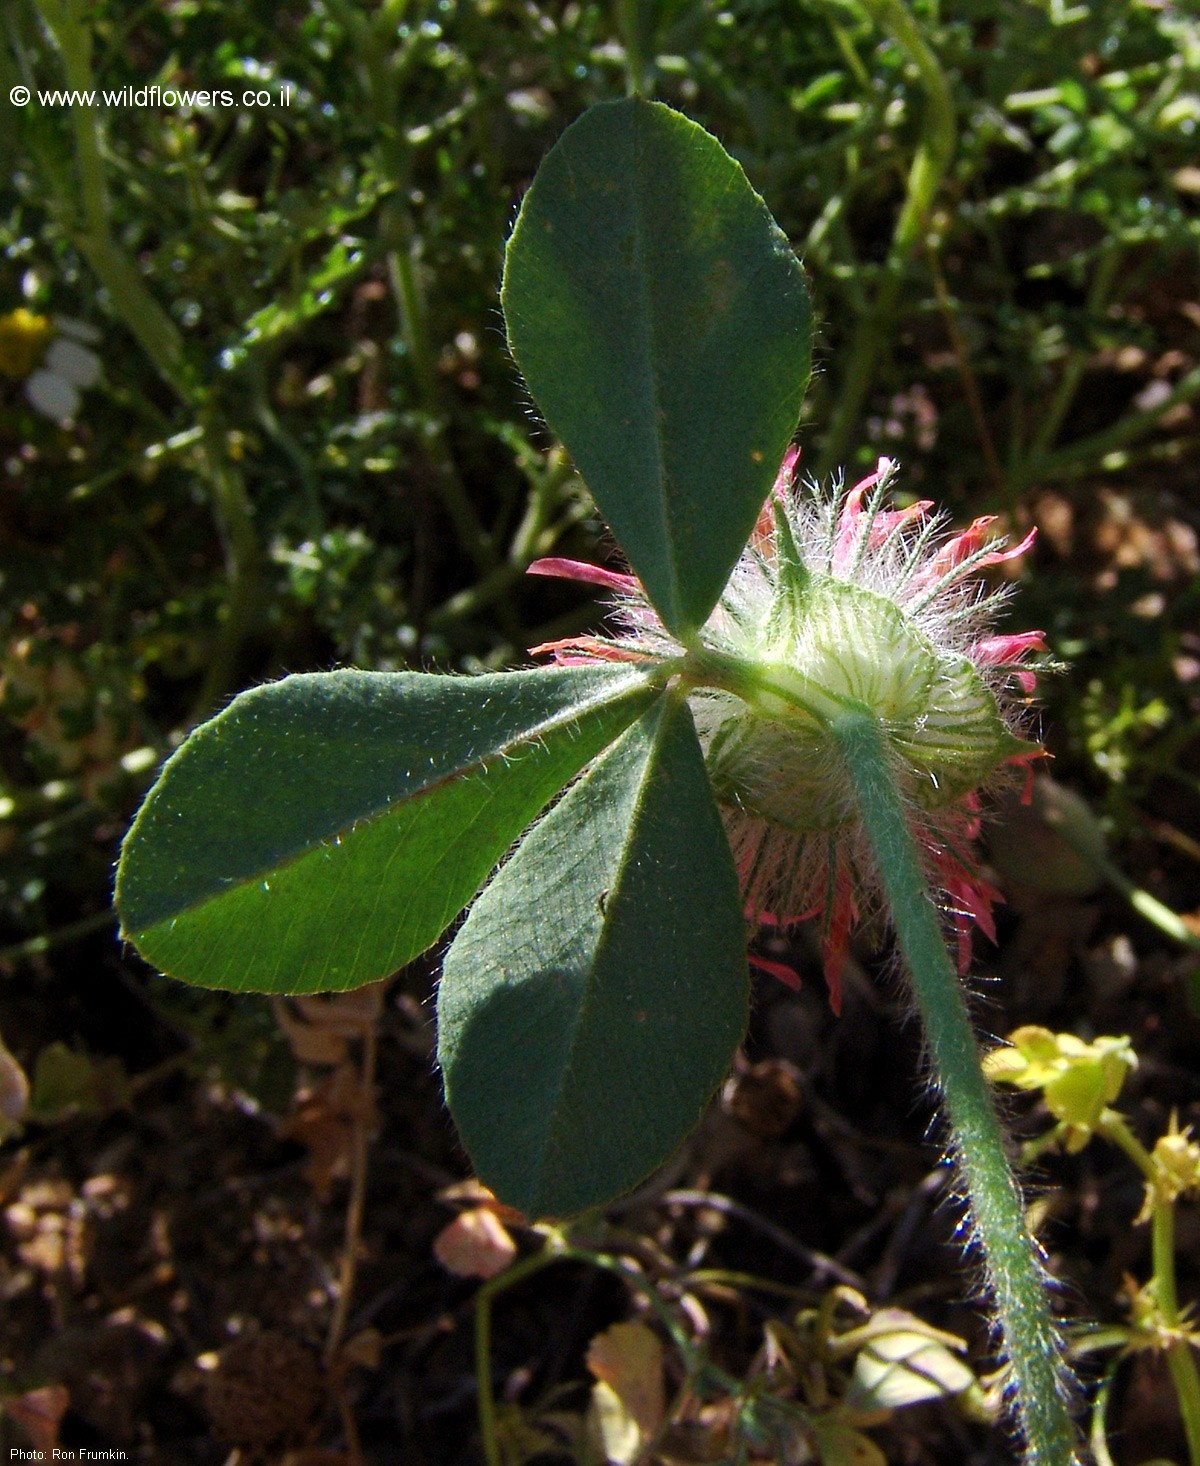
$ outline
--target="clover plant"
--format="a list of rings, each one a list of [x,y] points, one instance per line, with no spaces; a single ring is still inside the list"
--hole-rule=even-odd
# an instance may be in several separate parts
[[[550,666],[478,677],[344,671],[289,677],[244,693],[187,739],[162,770],[123,846],[116,896],[124,934],[161,971],[211,988],[278,993],[342,990],[383,977],[428,948],[474,899],[446,954],[438,999],[438,1050],[449,1106],[478,1174],[506,1202],[533,1216],[570,1214],[616,1197],[664,1161],[696,1122],[744,1035],[748,1010],[747,922],[818,920],[832,1002],[849,929],[873,906],[888,912],[908,966],[1011,1369],[1017,1412],[1030,1462],[1062,1466],[1074,1458],[1056,1333],[938,909],[965,950],[971,920],[989,929],[992,893],[972,858],[980,787],[1039,752],[1020,732],[1038,633],[998,637],[988,627],[999,597],[981,588],[975,572],[1023,551],[989,542],[987,519],[952,537],[926,504],[887,508],[894,464],[828,501],[794,484],[796,426],[810,370],[811,314],[801,265],[739,167],[706,132],[667,107],[633,98],[594,107],[563,133],[527,194],[507,249],[502,298],[510,345],[538,408],[568,449],[627,558],[631,573],[551,559],[534,570],[595,581],[615,593],[614,632],[540,647]]]

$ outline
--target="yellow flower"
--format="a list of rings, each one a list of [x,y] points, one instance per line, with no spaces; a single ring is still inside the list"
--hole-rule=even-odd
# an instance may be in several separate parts
[[[1127,1037],[1101,1036],[1089,1044],[1070,1034],[1056,1034],[1033,1024],[1013,1031],[1008,1045],[992,1051],[984,1059],[984,1071],[991,1080],[1026,1090],[1042,1089],[1046,1105],[1058,1121],[1067,1151],[1078,1151],[1087,1143],[1104,1110],[1116,1100],[1127,1074],[1138,1062]]]
[[[0,373],[18,380],[28,377],[41,360],[47,346],[54,334],[54,329],[49,319],[20,307],[0,317]]]
[[[1136,1220],[1145,1221],[1152,1215],[1155,1205],[1159,1203],[1170,1205],[1187,1192],[1200,1190],[1200,1145],[1193,1139],[1190,1128],[1179,1130],[1177,1115],[1173,1113],[1167,1133],[1159,1137],[1152,1152],[1154,1171],[1153,1179],[1148,1181],[1142,1210]]]

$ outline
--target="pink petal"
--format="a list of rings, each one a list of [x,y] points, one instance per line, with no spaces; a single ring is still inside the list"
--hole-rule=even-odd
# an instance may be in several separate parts
[[[1018,754],[1011,757],[1006,761],[1018,767],[1024,767],[1026,775],[1020,802],[1024,807],[1032,804],[1034,776],[1032,765],[1034,760],[1051,757],[1046,750],[1040,748],[1030,752]]]
[[[999,893],[986,882],[963,877],[949,879],[946,883],[947,893],[965,910],[964,914],[970,916],[992,944],[997,944],[997,936],[992,908],[993,901],[999,898]]]
[[[976,644],[971,653],[971,659],[979,665],[1008,665],[1018,661],[1029,651],[1046,651],[1045,633],[1040,630],[1022,633],[987,637]]]
[[[869,542],[870,548],[875,548],[882,544],[894,533],[910,522],[923,520],[933,506],[933,501],[921,500],[905,509],[884,512],[877,515],[872,525]]]
[[[786,985],[794,990],[799,990],[802,986],[800,977],[791,966],[761,957],[753,953],[748,953],[749,964],[760,971],[781,981]]]
[[[970,922],[962,914],[956,914],[954,921],[956,937],[957,972],[959,977],[965,977],[969,973],[973,955]]]
[[[985,542],[988,529],[996,522],[996,516],[984,516],[975,519],[968,528],[952,538],[937,551],[919,578],[922,585],[933,583],[943,577],[977,552]]]
[[[856,550],[863,516],[862,503],[867,491],[875,486],[878,476],[873,474],[850,490],[842,507],[838,523],[832,559],[832,570],[836,574],[844,570],[851,561]]]
[[[829,1004],[835,1015],[840,1016],[842,1005],[841,978],[847,952],[850,932],[857,915],[853,895],[853,884],[849,873],[840,860],[834,879],[833,897],[826,930],[821,943],[824,975],[829,992]]]
[[[763,504],[750,536],[750,545],[761,554],[773,559],[770,549],[775,523],[775,502],[784,500],[792,490],[796,469],[801,453],[800,445],[792,444],[786,451],[772,488]]]
[[[527,568],[527,573],[532,575],[573,580],[597,585],[624,593],[636,591],[638,584],[636,577],[612,571],[602,567],[564,558],[549,557],[534,561]]]
[[[914,583],[917,589],[927,587],[952,574],[958,567],[978,553],[987,544],[987,532],[996,521],[996,516],[983,516],[975,519],[968,528],[948,541],[933,557]],[[998,548],[984,555],[971,565],[972,572],[1013,560],[1026,553],[1036,540],[1036,526],[1016,545]]]
[[[1037,529],[1035,525],[1021,541],[1016,544],[990,554],[984,557],[978,564],[978,568],[995,565],[1019,558],[1031,549],[1037,537]]]
[[[773,560],[774,554],[772,542],[775,528],[774,507],[779,490],[779,482],[777,479],[775,487],[765,500],[751,533],[749,545],[769,560]]]
[[[875,472],[862,480],[852,488],[846,498],[839,518],[831,567],[835,573],[841,572],[850,562],[858,548],[859,528],[863,515],[862,503],[865,497],[892,470],[893,461],[886,457],[879,457]],[[878,543],[872,532],[872,544]],[[912,511],[898,511],[907,516]]]
[[[801,455],[801,447],[796,444],[791,444],[785,453],[773,487],[773,493],[778,496],[784,495],[792,486],[795,476],[796,469]]]
[[[556,662],[562,665],[580,665],[598,660],[641,663],[654,658],[636,650],[590,637],[580,637],[559,640],[540,644],[529,649],[529,655],[534,656],[552,654]]]

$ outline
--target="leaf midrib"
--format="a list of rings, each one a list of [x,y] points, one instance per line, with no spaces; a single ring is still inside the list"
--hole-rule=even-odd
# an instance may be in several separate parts
[[[556,1135],[559,1104],[574,1068],[574,1058],[585,1022],[593,1006],[597,976],[614,928],[614,916],[620,907],[623,878],[629,863],[633,840],[626,837],[612,875],[599,934],[575,1020],[571,1025],[569,1040],[549,1111],[552,1118],[545,1130],[530,1195],[541,1196],[543,1173]],[[673,708],[665,703],[660,705],[657,724],[638,779],[637,791],[630,802],[629,837],[637,829],[653,767],[660,748],[667,719],[673,714]]]
[[[679,582],[673,535],[673,523],[668,511],[667,478],[663,437],[660,427],[660,386],[656,365],[658,358],[656,319],[649,290],[648,256],[643,225],[645,178],[642,166],[644,156],[642,111],[640,106],[632,117],[633,171],[635,181],[634,244],[639,302],[646,325],[647,361],[654,441],[659,481],[658,508],[662,531],[669,591],[671,618],[682,626],[686,620],[680,600]]]
[[[137,938],[185,915],[195,913],[274,874],[296,865],[336,841],[336,848],[342,848],[342,836],[350,838],[357,829],[375,824],[408,808],[441,788],[486,770],[490,764],[581,720],[589,714],[619,703],[649,682],[636,674],[616,690],[604,689],[589,700],[554,714],[463,764],[364,813],[356,815],[345,825],[308,842],[299,848],[245,875],[235,878],[230,884],[163,914],[147,926],[129,932],[122,924],[122,936]]]

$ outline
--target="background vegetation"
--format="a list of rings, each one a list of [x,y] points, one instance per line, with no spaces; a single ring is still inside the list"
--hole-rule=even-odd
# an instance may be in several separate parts
[[[816,304],[819,365],[799,438],[810,471],[856,473],[883,452],[903,460],[905,492],[1042,533],[1023,573],[1019,626],[1043,625],[1067,671],[1047,687],[1044,726],[1056,783],[994,825],[992,859],[1012,907],[998,952],[980,953],[992,1030],[1031,1020],[1084,1035],[1130,1033],[1143,1062],[1126,1093],[1144,1141],[1199,1112],[1200,512],[1196,458],[1200,362],[1200,29],[1188,7],[1157,0],[900,6],[899,0],[617,0],[617,4],[484,0],[106,3],[16,0],[0,21],[0,96],[14,87],[290,87],[287,109],[1,106],[0,322],[0,712],[0,1029],[34,1088],[0,1160],[9,1227],[1,1392],[65,1388],[62,1443],[117,1445],[141,1461],[211,1461],[304,1448],[310,1460],[478,1460],[469,1338],[473,1288],[440,1270],[429,1248],[451,1212],[435,1195],[462,1173],[428,1064],[431,957],[349,1016],[197,994],[149,975],[113,941],[109,883],[116,844],[153,769],[185,729],[244,685],[286,672],[333,666],[497,668],[596,619],[576,590],[523,577],[537,555],[604,556],[604,536],[572,467],[527,412],[496,305],[501,249],[522,190],[565,123],[637,78],[715,133],[740,161],[805,261]],[[897,1302],[987,1350],[955,1298],[949,1218],[936,1210],[911,1047],[888,989],[859,974],[833,1026],[803,932],[783,955],[813,977],[799,996],[761,991],[747,1065],[669,1183],[675,1190],[617,1218],[647,1277],[693,1258],[768,1281],[709,1301],[709,1346],[733,1377],[751,1377],[764,1321],[829,1286],[811,1251],[833,1252],[872,1307]],[[505,1461],[588,1446],[533,1419],[584,1410],[587,1340],[630,1309],[623,1285],[566,1264],[529,1284],[495,1338],[495,1381],[509,1407]],[[1047,1171],[1050,1244],[1070,1285],[1066,1311],[1128,1325],[1121,1276],[1147,1273],[1137,1173],[1120,1157],[1087,1150]],[[221,1437],[199,1359],[261,1330],[285,1350],[279,1376],[288,1348],[325,1344],[310,1403],[264,1444]],[[1115,1376],[1113,1459],[1182,1454],[1166,1380],[1149,1349]],[[875,1439],[889,1461],[1006,1460],[1004,1439],[942,1405],[881,1418]],[[94,327],[103,370],[66,423],[45,416],[25,392],[59,317]],[[359,1275],[338,1274],[347,1177]],[[1181,1290],[1196,1282],[1195,1228],[1179,1223]]]

